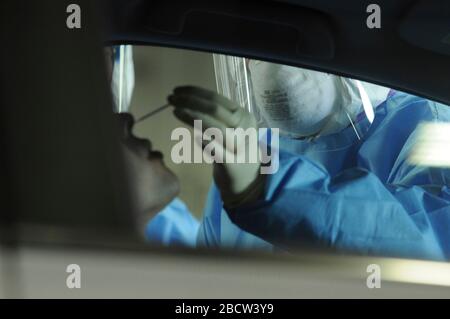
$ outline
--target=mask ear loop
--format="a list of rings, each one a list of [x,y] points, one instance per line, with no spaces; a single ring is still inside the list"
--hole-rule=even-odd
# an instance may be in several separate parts
[[[360,81],[358,80],[350,79],[356,84],[356,88],[357,87],[362,104],[364,112],[370,124],[372,124],[374,119],[374,113],[373,106],[367,93]],[[358,131],[353,120],[347,110],[345,110],[346,115],[349,120],[356,135],[359,141],[360,139],[361,141],[361,135]],[[347,91],[348,93],[348,89],[345,85],[343,81],[342,82],[343,86]]]
[[[348,118],[356,135],[359,141],[360,139],[361,141],[361,137],[360,134],[359,134],[357,129],[356,126],[355,126],[353,121],[347,111],[345,111]]]

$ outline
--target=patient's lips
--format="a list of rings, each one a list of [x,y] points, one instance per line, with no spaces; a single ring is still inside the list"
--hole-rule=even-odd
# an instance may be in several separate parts
[[[125,113],[117,114],[123,130],[122,138],[124,143],[131,149],[140,156],[146,158],[150,160],[157,159],[163,159],[163,154],[159,151],[153,150],[151,142],[147,139],[137,137],[133,134],[132,129],[134,125],[134,119],[131,114]]]
[[[163,158],[163,154],[159,151],[155,150],[152,149],[152,143],[147,139],[143,139],[137,138],[135,139],[139,140],[137,141],[143,145],[141,146],[145,151],[147,155],[147,158],[152,159],[161,159]]]
[[[163,158],[163,154],[159,151],[154,151],[150,150],[149,153],[148,158],[151,159],[161,159]]]
[[[145,157],[149,159],[161,159],[163,158],[163,154],[159,151],[155,150],[152,149],[152,145],[150,141],[147,139],[138,138],[131,134],[130,138],[133,142],[135,148],[137,149],[138,153]]]

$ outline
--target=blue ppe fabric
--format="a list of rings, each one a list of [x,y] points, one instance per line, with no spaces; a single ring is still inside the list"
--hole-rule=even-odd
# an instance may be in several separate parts
[[[212,185],[198,236],[198,245],[233,247],[237,249],[286,249],[294,243],[312,243],[365,254],[439,260],[450,259],[450,169],[414,166],[408,163],[407,158],[417,139],[418,125],[423,122],[450,122],[450,107],[401,92],[397,92],[376,108],[374,121],[371,126],[364,118],[356,126],[369,128],[359,141],[351,126],[338,134],[321,137],[313,141],[280,138],[280,169],[275,174],[267,176],[265,193],[262,199],[250,205],[226,212],[222,207],[222,202],[217,188]],[[353,143],[347,143],[353,137]]]
[[[172,202],[150,220],[146,227],[146,237],[149,242],[160,244],[167,246],[178,246],[195,247],[197,235],[199,228],[199,221],[192,215],[187,207],[179,198],[175,198]]]

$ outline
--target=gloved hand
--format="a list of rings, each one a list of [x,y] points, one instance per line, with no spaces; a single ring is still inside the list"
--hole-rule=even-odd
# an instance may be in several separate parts
[[[255,199],[262,193],[263,183],[263,175],[260,174],[260,165],[258,153],[256,155],[257,163],[236,163],[236,157],[243,154],[237,154],[238,150],[248,150],[248,139],[245,139],[245,143],[244,147],[238,149],[238,144],[232,149],[226,149],[226,128],[241,128],[245,129],[252,128],[257,129],[257,123],[255,117],[246,110],[225,97],[211,91],[197,87],[189,86],[175,88],[173,94],[168,97],[168,102],[175,107],[174,114],[178,119],[187,124],[193,126],[195,120],[201,120],[203,132],[209,128],[216,128],[221,130],[224,140],[221,146],[224,156],[224,163],[214,163],[213,173],[215,182],[219,189],[223,200],[226,207],[233,207],[248,203]],[[231,152],[233,159],[232,163],[226,162],[225,157],[225,152]]]

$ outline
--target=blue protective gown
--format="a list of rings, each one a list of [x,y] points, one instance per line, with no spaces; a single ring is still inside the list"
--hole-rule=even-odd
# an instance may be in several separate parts
[[[176,198],[150,220],[146,227],[146,237],[149,242],[160,244],[167,246],[180,246],[195,247],[199,224],[198,220],[192,215],[185,204],[180,199]]]
[[[450,259],[450,170],[446,169],[412,166],[406,161],[416,139],[418,124],[425,121],[450,122],[450,107],[404,93],[398,92],[377,107],[375,119],[370,128],[367,119],[357,123],[360,129],[368,128],[367,133],[358,141],[351,127],[337,134],[322,137],[313,142],[280,138],[280,168],[274,175],[267,175],[265,194],[262,199],[251,205],[226,212],[222,207],[222,202],[217,188],[213,185],[210,191],[198,237],[198,245],[223,246],[231,248],[265,249],[284,248],[294,243],[314,243],[362,253],[401,257],[435,259]]]

